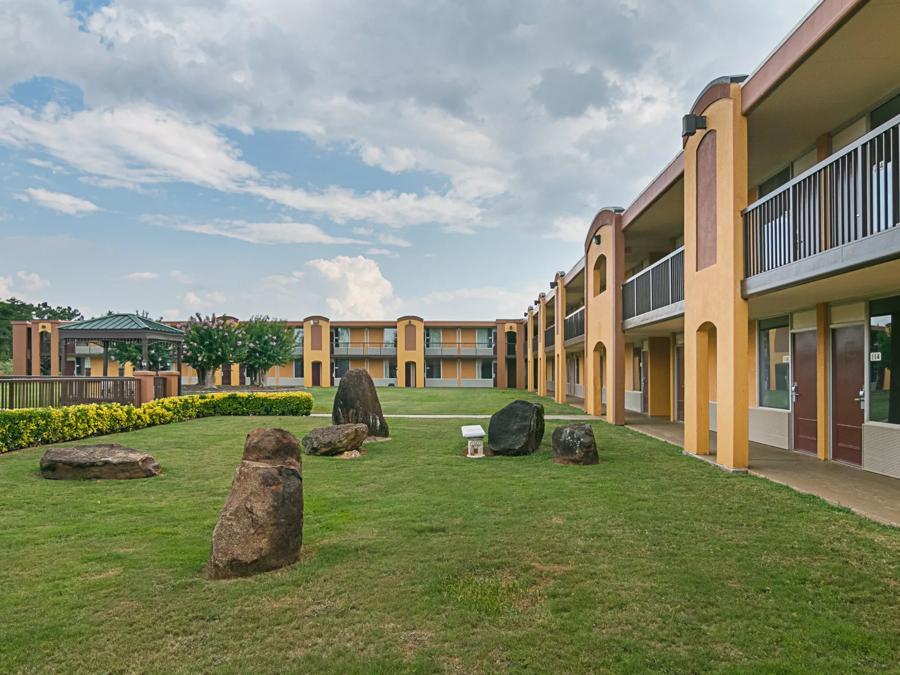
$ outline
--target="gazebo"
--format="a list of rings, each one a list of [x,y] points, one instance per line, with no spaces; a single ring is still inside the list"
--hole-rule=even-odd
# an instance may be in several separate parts
[[[165,342],[177,345],[176,351],[176,368],[179,373],[179,383],[181,368],[181,351],[180,346],[184,340],[184,331],[174,327],[134,314],[111,314],[103,317],[65,324],[59,327],[60,343],[59,347],[60,359],[60,373],[64,372],[64,363],[66,356],[66,342],[100,342],[103,348],[103,376],[108,378],[109,354],[109,343],[139,343],[142,347],[142,357],[144,368],[149,362],[149,347],[151,343]]]

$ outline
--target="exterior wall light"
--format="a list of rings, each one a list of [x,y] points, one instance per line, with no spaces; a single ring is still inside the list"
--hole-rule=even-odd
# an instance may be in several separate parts
[[[596,233],[593,237],[593,243],[597,245],[601,245],[601,235]]]
[[[692,136],[699,130],[707,128],[707,118],[704,116],[692,114],[688,114],[683,117],[682,124],[682,138]]]

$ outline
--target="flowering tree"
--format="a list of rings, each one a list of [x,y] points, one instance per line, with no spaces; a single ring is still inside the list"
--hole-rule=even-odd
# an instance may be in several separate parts
[[[240,325],[240,329],[244,342],[244,347],[241,362],[245,367],[253,385],[264,386],[266,373],[271,367],[285,363],[290,360],[293,354],[294,344],[293,330],[285,322],[265,316],[255,316]]]
[[[143,364],[143,352],[141,344],[132,342],[116,342],[110,344],[109,352],[110,358],[120,364],[130,363],[134,369],[139,370],[146,367],[154,371],[166,370],[171,367],[174,360],[173,347],[170,343],[156,342],[150,343],[148,347],[148,364]]]
[[[242,331],[234,320],[227,317],[214,315],[203,317],[199,313],[190,319],[186,327],[182,355],[183,361],[195,369],[198,374],[198,380],[207,385],[212,385],[215,370],[236,362],[240,362],[244,353],[244,341]]]

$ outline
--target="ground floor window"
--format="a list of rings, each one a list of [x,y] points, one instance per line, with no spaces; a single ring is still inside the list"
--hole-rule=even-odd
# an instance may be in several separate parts
[[[341,378],[348,371],[350,367],[350,363],[349,359],[333,359],[333,377],[337,379]]]
[[[304,378],[304,361],[301,357],[300,359],[293,359],[293,377],[298,378]]]
[[[870,302],[869,339],[869,419],[873,421],[900,424],[900,377],[894,377],[893,371],[897,369],[896,364],[900,358],[900,296]]]
[[[388,379],[397,379],[397,365],[396,360],[386,359],[384,361],[384,377]]]
[[[788,317],[780,317],[760,321],[758,339],[758,364],[759,406],[789,410],[790,388],[789,384],[790,374],[790,333]]]
[[[440,359],[426,359],[426,378],[431,379],[438,379],[442,378],[442,363]]]
[[[479,360],[477,364],[478,375],[480,379],[493,379],[493,362],[490,360]]]

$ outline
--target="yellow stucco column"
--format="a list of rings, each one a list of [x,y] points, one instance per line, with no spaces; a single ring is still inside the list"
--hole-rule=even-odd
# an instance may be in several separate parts
[[[748,428],[748,307],[739,290],[744,268],[744,239],[741,213],[747,202],[747,126],[740,107],[740,85],[735,81],[719,80],[707,87],[691,114],[704,116],[707,128],[687,137],[684,150],[685,316],[685,351],[687,378],[685,384],[685,450],[699,454],[708,453],[709,361],[711,335],[715,335],[716,381],[716,461],[723,467],[734,470],[747,469],[749,449]]]
[[[534,323],[534,314],[533,307],[529,306],[526,317],[527,351],[525,355],[526,367],[526,375],[525,379],[526,385],[526,389],[530,392],[535,391],[534,372],[534,349],[533,347],[535,338]]]
[[[424,321],[421,317],[413,316],[406,316],[398,319],[397,326],[398,345],[397,350],[397,386],[402,388],[412,386],[421,388],[425,386],[424,327]],[[408,382],[406,380],[408,363],[414,364],[414,381]]]
[[[545,346],[546,320],[546,295],[541,293],[538,300],[539,304],[538,323],[537,328],[538,350],[537,354],[538,362],[538,373],[537,392],[539,396],[548,396],[546,384],[547,380]]]
[[[303,349],[304,369],[304,386],[308,388],[315,386],[330,386],[332,369],[331,358],[330,323],[328,318],[321,316],[312,316],[304,319]],[[319,382],[315,382],[314,373],[318,371]]]
[[[557,273],[555,280],[556,284],[555,305],[555,318],[554,365],[555,369],[554,380],[555,389],[554,398],[558,403],[565,403],[567,398],[566,394],[567,384],[567,368],[565,346],[564,329],[566,301],[566,292],[564,280],[564,275]]]

